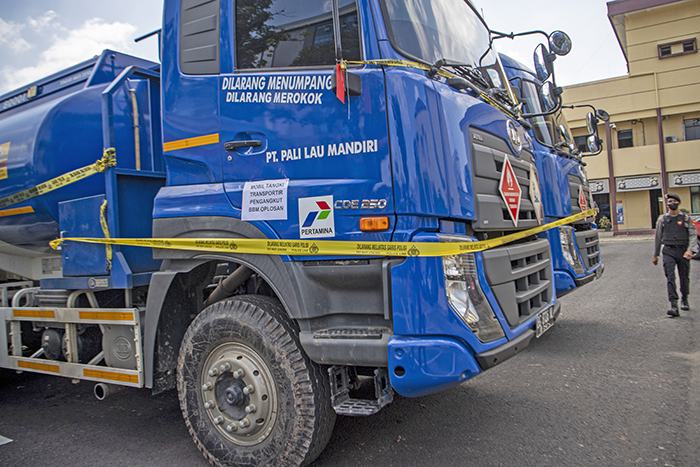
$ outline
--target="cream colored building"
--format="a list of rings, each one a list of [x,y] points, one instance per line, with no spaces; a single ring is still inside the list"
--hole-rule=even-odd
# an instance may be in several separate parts
[[[607,3],[608,15],[628,64],[629,75],[565,87],[563,96],[565,105],[589,104],[609,112],[611,121],[599,127],[604,149],[600,155],[585,158],[592,192],[603,214],[612,215],[614,230],[633,233],[652,229],[659,214],[663,212],[663,194],[669,192],[679,193],[683,207],[694,213],[700,213],[700,54],[698,48],[700,33],[700,0],[615,0]],[[564,111],[578,144],[582,143],[586,134],[585,116],[589,109],[578,108]]]

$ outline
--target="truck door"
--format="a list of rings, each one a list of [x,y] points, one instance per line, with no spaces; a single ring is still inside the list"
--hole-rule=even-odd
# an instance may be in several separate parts
[[[350,66],[348,71],[361,78],[361,95],[345,96],[345,104],[335,95],[331,83],[336,64],[332,4],[329,0],[271,0],[267,1],[233,0],[230,25],[235,46],[231,47],[232,72],[220,75],[220,94],[221,136],[225,189],[233,206],[242,210],[242,219],[254,222],[272,237],[291,238],[348,239],[362,235],[363,240],[389,240],[394,223],[391,175],[383,71],[378,67]],[[370,15],[351,0],[340,0],[339,13],[343,55],[346,60],[358,61],[364,56],[368,41],[376,41]],[[359,218],[369,216],[389,216],[390,229],[372,232],[369,236],[360,231]],[[226,25],[222,23],[222,37],[226,38]]]

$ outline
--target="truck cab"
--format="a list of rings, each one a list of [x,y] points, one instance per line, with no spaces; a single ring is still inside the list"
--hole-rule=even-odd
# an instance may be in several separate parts
[[[530,195],[537,173],[532,145],[516,118],[514,97],[497,55],[490,47],[489,32],[471,3],[459,1],[432,2],[419,11],[400,1],[340,1],[336,11],[325,0],[306,2],[304,8],[294,9],[285,1],[258,3],[181,0],[165,2],[163,45],[163,137],[169,184],[155,197],[154,237],[216,237],[306,240],[450,242],[485,240],[540,225]],[[392,390],[406,396],[421,396],[456,385],[521,351],[534,336],[537,317],[546,312],[548,327],[558,313],[548,241],[533,236],[517,243],[477,253],[442,257],[332,257],[199,254],[172,250],[157,251],[157,257],[168,261],[172,270],[156,274],[163,290],[171,289],[174,277],[223,261],[230,270],[251,269],[263,292],[279,300],[287,316],[299,327],[300,348],[314,364],[330,366],[332,404],[337,414],[371,414],[390,400]],[[362,402],[347,395],[355,374],[372,376],[377,398]],[[521,189],[515,212],[508,207],[498,188],[504,172]],[[363,219],[378,219],[376,227],[363,228]]]
[[[574,144],[568,124],[561,110],[547,114],[530,117],[531,130],[536,164],[541,175],[543,208],[546,222],[552,222],[593,208],[585,165],[581,157],[581,151]],[[600,255],[598,230],[591,217],[542,233],[550,242],[557,295],[561,296],[601,276],[605,268]],[[519,62],[501,53],[500,57],[509,78],[516,88],[529,113],[545,113],[537,89],[542,83],[535,72]]]

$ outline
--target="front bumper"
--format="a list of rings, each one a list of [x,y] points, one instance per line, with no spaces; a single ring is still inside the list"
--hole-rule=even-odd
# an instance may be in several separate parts
[[[601,277],[604,271],[604,264],[600,264],[595,270],[586,276],[575,279],[576,286],[579,287],[584,285],[592,281]]]
[[[407,337],[393,336],[389,341],[388,350],[390,379],[393,388],[400,394],[407,397],[416,397],[443,391],[499,364],[526,349],[535,335],[534,326],[518,336],[494,349],[475,355],[459,340],[447,337]],[[556,301],[554,314],[556,318],[560,313],[560,304]]]
[[[602,276],[605,268],[604,264],[600,264],[595,270],[584,276],[576,277],[571,271],[565,270],[554,270],[554,279],[557,296],[559,299],[576,288],[587,284]]]

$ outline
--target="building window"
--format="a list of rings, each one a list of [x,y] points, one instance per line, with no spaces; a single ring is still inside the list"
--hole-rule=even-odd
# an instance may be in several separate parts
[[[622,148],[633,147],[633,136],[631,128],[630,130],[618,130],[618,148]]]
[[[587,141],[588,136],[575,136],[574,139],[575,144],[580,152],[584,153],[588,152]]]
[[[692,38],[658,45],[658,57],[659,59],[693,53],[697,52],[697,38]]]
[[[683,125],[684,123],[684,129],[685,141],[700,140],[700,118],[698,119],[688,119],[684,120]]]
[[[700,186],[690,186],[691,198],[691,213],[700,213]]]

